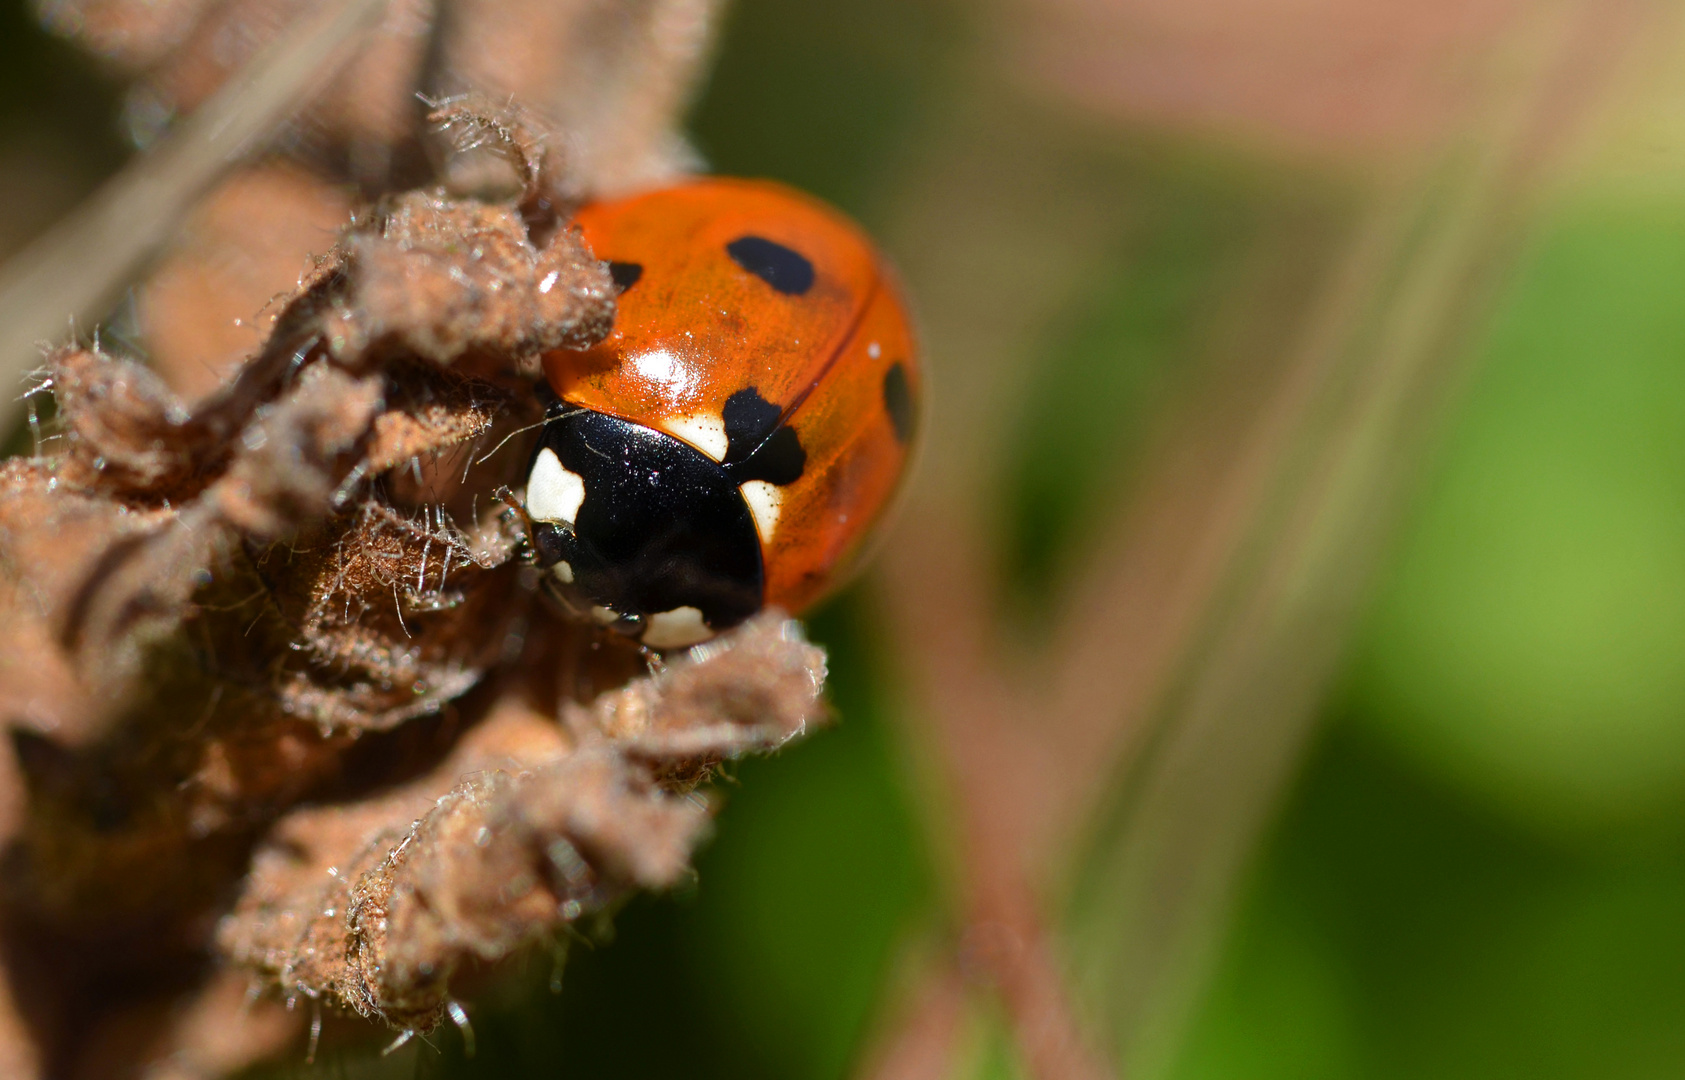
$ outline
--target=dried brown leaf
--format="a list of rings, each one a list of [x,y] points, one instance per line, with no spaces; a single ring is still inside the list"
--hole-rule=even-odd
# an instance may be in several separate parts
[[[283,992],[331,1002],[400,1028],[429,1029],[443,1018],[454,973],[465,964],[494,962],[611,903],[633,888],[665,888],[686,873],[690,851],[707,829],[706,803],[670,790],[650,761],[649,741],[594,732],[578,743],[551,720],[511,700],[465,737],[441,767],[412,785],[361,804],[298,811],[282,821],[257,859],[240,903],[220,928],[220,944],[233,960],[259,970]],[[761,749],[802,729],[815,713],[824,670],[822,653],[803,641],[793,624],[771,615],[753,621],[708,649],[599,700],[596,715],[620,716],[634,708],[658,719],[671,747],[720,760]]]

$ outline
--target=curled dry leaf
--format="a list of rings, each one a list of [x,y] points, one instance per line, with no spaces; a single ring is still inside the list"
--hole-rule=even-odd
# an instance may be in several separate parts
[[[638,888],[662,888],[681,878],[709,819],[698,785],[720,761],[778,746],[820,719],[824,657],[783,617],[768,614],[652,673],[631,648],[557,619],[536,597],[515,519],[490,494],[518,477],[541,406],[531,382],[541,350],[594,343],[612,326],[614,292],[606,270],[563,223],[515,200],[482,203],[424,190],[391,197],[360,218],[277,313],[267,343],[231,380],[190,408],[144,367],[91,349],[63,348],[46,365],[60,420],[44,454],[0,465],[0,711],[12,737],[0,760],[0,954],[18,1013],[0,1015],[0,1037],[30,1041],[3,1051],[44,1076],[168,1058],[176,1075],[215,1076],[277,1050],[286,1021],[229,1021],[213,955],[258,986],[412,1030],[440,1022],[459,969],[493,962]],[[139,1023],[171,1000],[181,1004],[174,1026]]]
[[[491,353],[498,366],[512,365],[522,374],[537,375],[536,356],[545,349],[585,346],[605,336],[611,325],[614,287],[603,265],[592,259],[572,230],[557,230],[543,249],[533,247],[518,209],[511,205],[454,201],[439,193],[411,193],[392,198],[366,227],[353,231],[342,245],[337,266],[325,271],[343,285],[331,290],[332,309],[324,317],[323,336],[335,357],[354,364],[380,351],[396,351],[449,365],[473,351]]]
[[[707,806],[670,779],[681,766],[689,778],[724,759],[778,745],[815,719],[825,660],[785,619],[767,615],[668,671],[598,697],[570,733],[523,702],[506,701],[460,741],[448,759],[420,780],[360,803],[296,811],[278,824],[259,854],[239,904],[221,925],[220,942],[231,957],[262,972],[286,993],[337,1002],[401,1028],[428,1029],[440,1022],[449,1001],[451,977],[462,965],[499,959],[587,913],[600,910],[634,887],[669,887],[687,871],[689,852],[707,828]],[[642,734],[609,733],[591,721],[636,713]]]

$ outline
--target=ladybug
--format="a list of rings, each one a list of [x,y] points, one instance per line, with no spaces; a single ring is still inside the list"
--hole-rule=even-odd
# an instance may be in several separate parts
[[[922,381],[909,320],[891,269],[859,227],[813,198],[773,182],[712,178],[584,207],[575,221],[591,251],[607,262],[619,292],[613,332],[589,350],[555,350],[542,357],[551,403],[529,467],[524,504],[531,526],[532,551],[549,591],[570,610],[656,650],[693,646],[773,605],[797,613],[821,596],[853,559],[893,496],[915,440]]]

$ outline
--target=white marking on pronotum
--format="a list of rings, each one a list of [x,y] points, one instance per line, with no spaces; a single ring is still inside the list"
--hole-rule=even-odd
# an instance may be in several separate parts
[[[783,492],[776,486],[763,480],[750,480],[741,485],[741,492],[751,512],[761,539],[765,542],[770,542],[779,520]]]
[[[564,468],[554,452],[547,447],[540,451],[530,473],[526,494],[526,507],[529,515],[535,520],[572,524],[586,494],[582,477]]]
[[[557,562],[552,568],[552,572],[563,584],[571,584],[575,579],[573,568],[566,560]]]
[[[655,648],[679,648],[699,643],[714,636],[714,631],[705,624],[701,610],[691,606],[682,606],[671,610],[651,615],[641,639],[643,644]]]
[[[662,429],[692,445],[716,462],[722,462],[730,445],[722,417],[717,414],[698,413],[667,418],[659,423]]]

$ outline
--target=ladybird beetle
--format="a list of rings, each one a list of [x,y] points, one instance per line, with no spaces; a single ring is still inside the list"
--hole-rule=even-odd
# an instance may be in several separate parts
[[[534,556],[549,590],[570,609],[655,650],[698,644],[771,604],[796,613],[818,598],[854,556],[895,491],[916,431],[922,382],[909,321],[891,270],[861,230],[834,210],[794,190],[770,182],[715,178],[584,207],[575,220],[587,245],[608,264],[619,292],[613,333],[591,349],[550,351],[542,360],[552,401],[530,464],[525,496]]]

